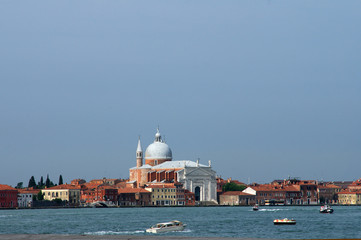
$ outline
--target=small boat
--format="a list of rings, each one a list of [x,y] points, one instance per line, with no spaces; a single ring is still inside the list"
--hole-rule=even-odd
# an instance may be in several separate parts
[[[258,211],[259,209],[257,204],[256,203],[253,207],[253,211]]]
[[[146,232],[153,233],[157,233],[173,231],[183,231],[186,225],[187,224],[183,224],[181,221],[175,220],[174,221],[162,223],[159,223],[153,226],[148,229],[146,229]]]
[[[334,210],[328,205],[323,205],[325,206],[321,206],[320,211],[320,213],[333,213]]]
[[[285,218],[283,219],[276,219],[273,221],[275,225],[294,225],[296,224],[296,220],[292,219]]]

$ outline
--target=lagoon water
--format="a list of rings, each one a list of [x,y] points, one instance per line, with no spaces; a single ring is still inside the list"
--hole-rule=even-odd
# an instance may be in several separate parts
[[[281,207],[264,207],[257,211],[252,211],[252,207],[170,207],[156,208],[152,207],[146,208],[105,208],[49,209],[5,210],[0,211],[0,234],[75,234],[98,235],[151,235],[144,230],[155,223],[173,220],[180,220],[187,224],[186,229],[181,232],[163,233],[162,235],[197,237],[226,237],[249,238],[282,238],[286,239],[295,238],[361,238],[361,206],[334,206],[334,214],[319,214],[319,206],[295,207],[283,206]],[[295,218],[298,224],[287,226],[273,225],[273,219],[278,218],[286,218]]]

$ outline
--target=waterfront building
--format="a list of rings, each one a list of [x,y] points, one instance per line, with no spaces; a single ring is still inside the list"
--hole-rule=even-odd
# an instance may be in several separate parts
[[[94,183],[85,183],[81,185],[80,196],[80,201],[82,205],[90,205],[94,203],[98,203],[101,202],[109,206],[110,205],[117,205],[118,201],[118,190],[117,188],[113,186]]]
[[[326,184],[319,184],[317,187],[319,203],[322,204],[337,204],[338,202],[338,194],[336,194],[342,190],[341,187],[337,186],[333,184],[328,183]]]
[[[39,189],[18,189],[18,207],[21,208],[29,208],[33,207],[33,200],[37,195],[40,191]]]
[[[218,177],[216,178],[217,184],[217,202],[221,203],[220,202],[220,196],[223,192],[223,186],[229,183],[233,183],[240,186],[245,186],[247,185],[237,180],[232,180],[232,178],[227,178],[226,180],[220,177]]]
[[[353,181],[331,181],[333,182],[329,182],[337,186],[341,187],[341,189],[347,189],[349,185],[353,183]]]
[[[185,205],[188,206],[194,206],[195,204],[195,195],[194,193],[189,191],[190,190],[185,189],[184,191]]]
[[[148,191],[151,192],[151,204],[157,206],[175,206],[178,204],[177,201],[177,197],[176,186],[173,184],[158,184],[154,185],[150,185],[144,188]]]
[[[151,205],[151,195],[152,193],[142,188],[120,188],[119,187],[118,192],[119,197],[118,198],[119,206],[147,206]]]
[[[217,190],[216,173],[212,170],[210,160],[208,165],[200,164],[198,159],[196,162],[188,160],[173,161],[172,152],[170,148],[162,139],[159,129],[157,129],[154,142],[148,146],[145,152],[145,164],[143,164],[143,153],[140,140],[138,140],[138,144],[136,152],[136,166],[129,170],[130,174],[129,183],[133,184],[137,187],[142,187],[142,188],[159,183],[182,183],[184,188],[195,193],[195,201],[207,201],[217,203]],[[158,201],[163,201],[159,199]]]
[[[338,193],[338,203],[341,205],[361,205],[361,190],[353,191],[349,190],[345,190]]]
[[[6,185],[0,184],[0,208],[14,208],[18,207],[17,194],[18,196],[18,190],[8,185]]]
[[[300,187],[301,195],[301,201],[303,202],[302,204],[310,205],[317,204],[318,204],[317,184],[317,181],[313,180],[305,180],[301,181],[296,181],[298,182],[294,183],[295,185]]]
[[[297,187],[291,186],[286,186],[275,184],[263,184],[261,185],[257,185],[248,187],[242,192],[256,196],[256,203],[262,205],[282,205],[291,204],[289,205],[297,204],[301,204],[301,193]]]
[[[264,184],[260,185],[256,184],[245,189],[243,192],[256,195],[257,204],[274,205],[280,204],[291,205],[312,205],[318,203],[317,182],[313,180],[307,180],[289,179],[287,180],[279,181],[275,181],[270,184]]]
[[[78,186],[67,184],[62,184],[64,185],[60,185],[44,189],[41,190],[44,197],[44,200],[48,200],[51,201],[57,199],[61,199],[62,201],[66,201],[69,205],[78,206],[80,203],[80,186]]]
[[[348,184],[347,189],[350,189],[352,191],[360,191],[361,189],[361,179],[357,179],[357,180],[353,182],[349,185]]]
[[[222,193],[219,197],[220,199],[219,204],[222,205],[241,205],[245,206],[250,205],[255,205],[256,203],[256,196],[252,194],[247,193],[240,191],[230,191]]]

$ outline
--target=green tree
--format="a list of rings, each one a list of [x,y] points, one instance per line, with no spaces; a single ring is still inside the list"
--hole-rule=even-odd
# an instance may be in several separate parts
[[[18,182],[15,188],[18,189],[22,189],[23,187],[23,182],[19,182],[19,184]]]
[[[56,205],[61,205],[62,204],[62,200],[60,198],[57,198],[52,200]]]
[[[42,200],[44,199],[44,196],[40,190],[39,193],[37,195],[37,200],[41,201]]]
[[[231,183],[228,183],[224,185],[223,186],[222,188],[223,192],[232,191],[242,191],[247,187],[243,185],[239,185],[233,182],[229,182]]]
[[[63,183],[63,179],[61,174],[59,177],[59,185],[62,185]]]
[[[41,176],[40,181],[38,183],[38,189],[43,189],[45,185],[44,184],[43,176]]]
[[[34,187],[35,189],[37,185],[36,184],[34,176],[32,176],[29,181],[28,186],[29,188]]]
[[[49,178],[49,174],[47,174],[47,178],[45,182],[45,185],[47,188],[55,186],[55,185]]]

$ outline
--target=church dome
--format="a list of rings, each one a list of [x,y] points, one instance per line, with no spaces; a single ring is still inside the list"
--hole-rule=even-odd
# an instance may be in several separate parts
[[[160,142],[154,142],[147,147],[145,154],[145,159],[172,159],[172,152],[168,145],[166,143]]]
[[[168,145],[162,141],[161,134],[160,135],[159,129],[157,129],[157,133],[155,135],[155,141],[147,147],[145,154],[145,159],[158,159],[171,160],[172,158],[172,152]]]

